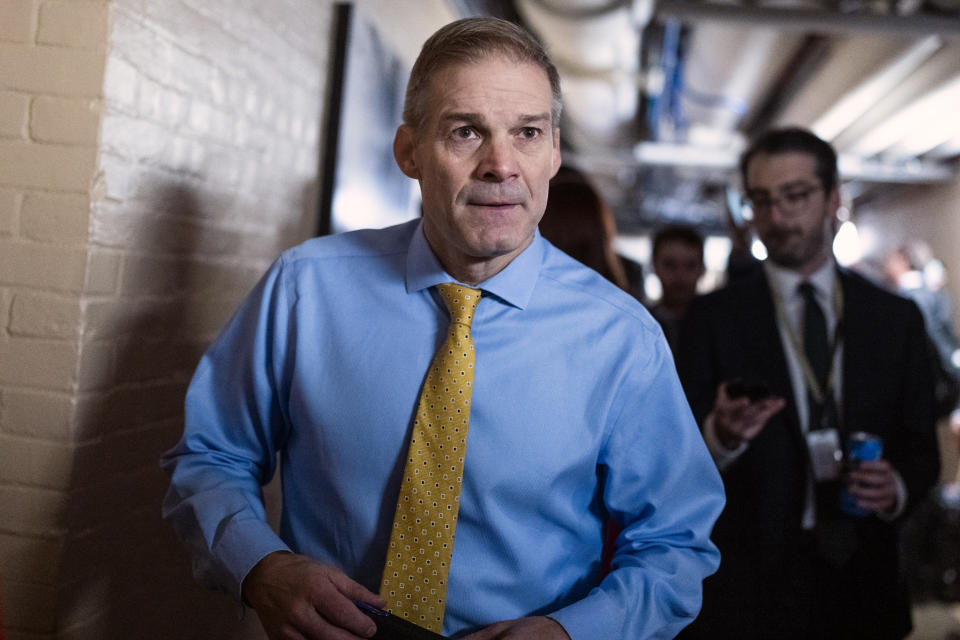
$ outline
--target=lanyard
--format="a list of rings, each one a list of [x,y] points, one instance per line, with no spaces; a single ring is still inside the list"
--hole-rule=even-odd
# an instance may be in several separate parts
[[[806,356],[802,343],[788,319],[784,310],[782,301],[779,295],[774,295],[774,301],[779,320],[786,328],[792,347],[801,367],[807,389],[818,404],[823,405],[827,397],[832,395],[832,391],[835,375],[835,356],[842,341],[843,315],[843,297],[841,284],[835,270],[834,272],[833,305],[837,321],[830,353],[828,374],[825,388],[821,387]]]

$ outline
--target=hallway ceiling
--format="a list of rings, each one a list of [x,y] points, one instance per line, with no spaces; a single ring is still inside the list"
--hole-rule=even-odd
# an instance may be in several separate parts
[[[460,15],[492,14],[521,22],[542,38],[561,73],[566,107],[561,125],[566,160],[589,173],[615,210],[621,232],[642,231],[667,221],[686,221],[717,230],[725,227],[729,202],[738,202],[736,160],[747,138],[770,125],[805,125],[833,143],[840,153],[845,198],[851,207],[884,197],[905,184],[956,180],[960,163],[960,0],[834,0],[828,3],[782,0],[748,4],[679,0],[451,0]]]

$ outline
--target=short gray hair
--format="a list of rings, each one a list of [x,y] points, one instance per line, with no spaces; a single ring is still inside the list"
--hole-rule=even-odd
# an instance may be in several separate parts
[[[416,130],[421,126],[426,115],[430,78],[445,66],[457,64],[474,64],[492,55],[504,55],[514,62],[534,64],[544,70],[551,85],[551,126],[555,129],[559,126],[562,104],[559,74],[542,45],[532,34],[515,24],[498,18],[480,17],[461,19],[446,25],[433,34],[424,44],[411,72],[407,88],[403,116],[404,123]]]

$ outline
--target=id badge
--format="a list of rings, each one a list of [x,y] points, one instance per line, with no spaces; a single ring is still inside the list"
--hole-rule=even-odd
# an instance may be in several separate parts
[[[818,482],[832,481],[840,478],[842,459],[842,452],[837,429],[822,429],[808,432],[806,436],[807,442],[814,478]]]

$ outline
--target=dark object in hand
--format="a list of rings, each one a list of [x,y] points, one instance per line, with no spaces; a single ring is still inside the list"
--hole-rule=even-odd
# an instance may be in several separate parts
[[[355,602],[359,609],[374,621],[378,630],[371,640],[446,640],[445,636],[437,634],[393,614],[363,602]]]
[[[752,402],[756,402],[764,399],[770,396],[771,392],[767,384],[761,381],[746,380],[738,378],[727,382],[725,386],[727,397],[734,398],[746,397]]]

